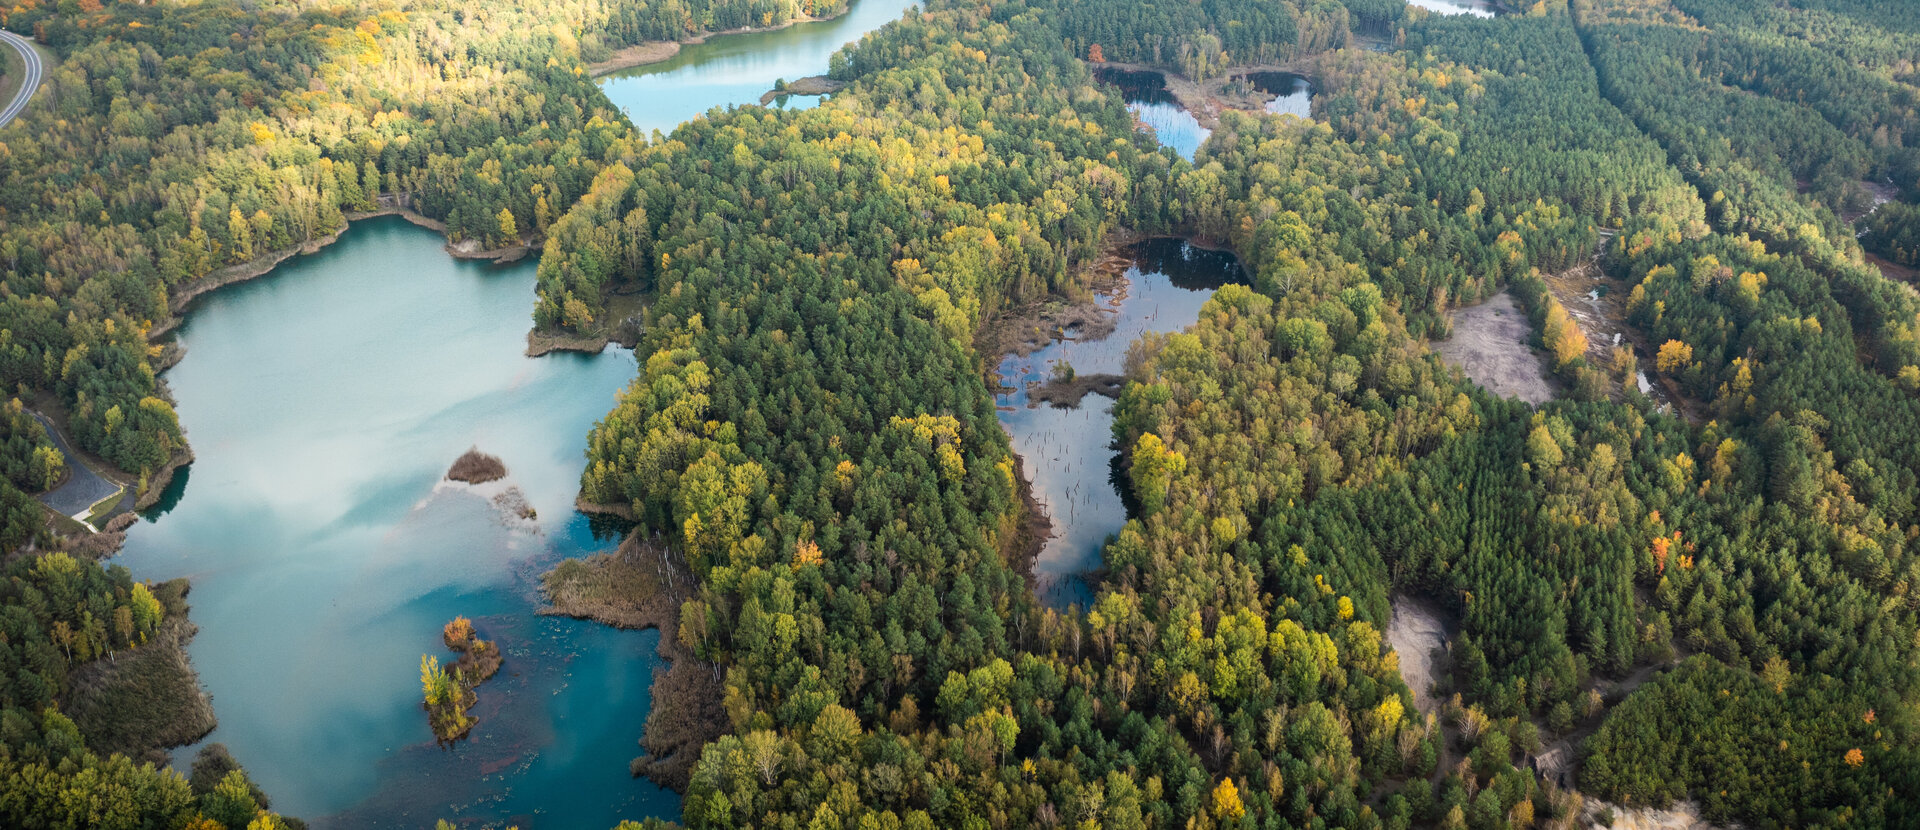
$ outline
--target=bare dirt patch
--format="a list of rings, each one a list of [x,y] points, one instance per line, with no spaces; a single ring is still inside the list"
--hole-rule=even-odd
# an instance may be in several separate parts
[[[682,43],[669,41],[649,41],[616,50],[609,59],[588,64],[587,68],[590,76],[597,77],[623,69],[664,61],[677,55],[682,47]]]
[[[1670,378],[1648,375],[1644,367],[1652,366],[1655,349],[1642,332],[1628,323],[1627,301],[1632,287],[1624,281],[1607,276],[1594,261],[1579,266],[1543,276],[1549,291],[1574,319],[1588,341],[1587,360],[1598,367],[1612,366],[1612,348],[1623,345],[1634,350],[1640,368],[1638,380],[1639,389],[1657,403],[1679,412],[1696,424],[1703,421]]]
[[[1698,806],[1690,800],[1679,801],[1665,809],[1641,808],[1628,808],[1596,800],[1589,800],[1582,814],[1583,824],[1594,827],[1602,826],[1598,819],[1602,813],[1610,811],[1613,817],[1611,827],[1615,830],[1712,830],[1715,826],[1705,821],[1701,816]]]
[[[1467,376],[1500,397],[1513,397],[1537,405],[1551,400],[1556,393],[1549,379],[1544,355],[1536,351],[1529,343],[1532,333],[1531,323],[1508,292],[1503,291],[1483,303],[1453,312],[1453,334],[1450,339],[1430,344],[1447,364],[1460,368]]]
[[[1413,693],[1417,708],[1424,713],[1437,712],[1440,702],[1431,694],[1436,674],[1436,667],[1446,654],[1449,635],[1440,609],[1431,602],[1406,596],[1395,596],[1392,601],[1392,612],[1387,625],[1386,639],[1398,656],[1402,677]]]
[[[1920,270],[1893,262],[1875,254],[1868,252],[1863,255],[1868,263],[1877,267],[1885,278],[1896,281],[1912,284],[1920,284]]]
[[[587,619],[624,629],[657,628],[661,633],[658,652],[667,662],[666,668],[654,670],[653,702],[640,743],[646,754],[633,760],[631,771],[684,793],[702,747],[725,732],[728,722],[720,704],[725,692],[718,666],[701,660],[679,640],[680,607],[693,589],[693,578],[681,556],[659,540],[643,540],[634,533],[614,552],[563,561],[543,577],[543,592],[551,604],[539,613]]]

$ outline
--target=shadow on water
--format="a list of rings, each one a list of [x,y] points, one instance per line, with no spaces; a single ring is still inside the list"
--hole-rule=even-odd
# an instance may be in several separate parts
[[[192,471],[192,464],[188,463],[176,469],[172,477],[155,502],[145,510],[139,513],[140,518],[150,523],[158,520],[176,507],[184,494]]]
[[[1112,400],[1092,394],[1070,409],[1035,403],[1028,387],[1046,382],[1056,362],[1069,364],[1078,375],[1123,373],[1129,347],[1144,334],[1177,332],[1194,323],[1207,299],[1221,286],[1246,279],[1232,253],[1201,248],[1179,239],[1161,238],[1140,242],[1127,250],[1134,263],[1115,290],[1097,296],[1101,309],[1115,317],[1115,331],[1100,339],[1061,339],[1026,356],[1008,355],[997,369],[1002,387],[1012,390],[996,396],[999,418],[1009,434],[1033,493],[1051,520],[1052,533],[1033,564],[1037,592],[1050,606],[1086,605],[1093,597],[1088,577],[1101,567],[1102,550],[1137,509],[1126,489],[1128,477],[1114,442]]]
[[[913,0],[853,0],[847,13],[830,20],[798,24],[780,30],[716,36],[700,44],[687,46],[669,60],[614,72],[599,81],[609,100],[623,111],[643,134],[656,130],[666,133],[713,108],[755,105],[781,78],[789,81],[828,72],[831,56],[845,45],[897,19],[917,3]],[[804,109],[817,105],[821,98],[814,96],[779,96],[775,108]]]

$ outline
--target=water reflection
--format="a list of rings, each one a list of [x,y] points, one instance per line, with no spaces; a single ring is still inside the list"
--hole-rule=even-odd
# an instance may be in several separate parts
[[[1247,73],[1241,77],[1256,89],[1277,97],[1266,105],[1266,112],[1279,114],[1283,113],[1296,115],[1302,118],[1311,118],[1312,87],[1310,81],[1302,76],[1288,72],[1261,71]]]
[[[1477,17],[1490,18],[1496,15],[1496,6],[1489,0],[1406,0],[1409,4],[1443,15],[1459,15],[1463,14]]]
[[[1152,128],[1159,142],[1190,161],[1195,157],[1199,148],[1211,134],[1211,130],[1202,127],[1167,89],[1164,76],[1157,72],[1124,70],[1108,67],[1096,68],[1094,74],[1100,80],[1118,87],[1131,110],[1142,124]]]
[[[612,73],[599,82],[604,93],[645,134],[657,129],[664,134],[713,108],[755,104],[776,82],[827,73],[831,56],[842,47],[896,19],[916,4],[914,0],[854,0],[848,13],[828,21],[799,24],[775,31],[719,36],[700,44],[688,46],[666,61]],[[818,105],[820,97],[791,95],[778,97],[773,106],[797,110]]]
[[[1091,600],[1086,574],[1099,568],[1106,539],[1123,527],[1130,507],[1123,502],[1119,455],[1112,445],[1112,400],[1091,394],[1075,408],[1063,409],[1043,404],[1030,407],[1028,384],[1046,381],[1056,361],[1070,364],[1078,375],[1122,374],[1128,347],[1145,332],[1178,332],[1193,323],[1205,302],[1220,285],[1243,280],[1237,260],[1229,253],[1198,248],[1180,239],[1142,241],[1130,250],[1136,264],[1125,272],[1125,283],[1098,299],[1115,317],[1116,327],[1106,338],[1078,340],[1073,332],[1029,355],[1005,357],[998,370],[1000,383],[1014,391],[996,397],[1001,422],[1008,431],[1034,493],[1052,520],[1052,534],[1033,566],[1042,599],[1057,608]]]

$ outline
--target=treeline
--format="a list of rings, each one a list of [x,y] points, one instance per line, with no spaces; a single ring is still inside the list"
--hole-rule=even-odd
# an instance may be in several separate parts
[[[682,642],[726,666],[731,733],[708,747],[690,785],[685,818],[700,828],[823,821],[921,827],[1098,821],[1111,826],[1515,826],[1572,818],[1578,802],[1514,763],[1609,714],[1602,681],[1700,652],[1731,673],[1806,676],[1853,705],[1904,714],[1914,690],[1904,437],[1913,420],[1890,379],[1839,348],[1873,283],[1818,294],[1802,262],[1714,233],[1709,204],[1664,146],[1611,105],[1564,7],[1492,22],[1433,19],[1408,31],[1409,53],[1332,55],[1317,72],[1327,127],[1228,115],[1194,165],[1141,149],[1116,101],[1087,82],[1074,13],[1014,4],[954,6],[913,17],[836,56],[833,75],[852,85],[816,111],[732,114],[692,125],[603,175],[542,263],[542,322],[596,314],[607,286],[623,280],[654,290],[639,379],[590,439],[587,497],[631,508],[646,534],[687,551],[702,589],[682,610]],[[1076,288],[1060,277],[1118,224],[1230,242],[1254,276],[1253,289],[1223,289],[1190,332],[1141,344],[1115,428],[1139,514],[1114,541],[1091,608],[1038,610],[1004,558],[1016,523],[1010,465],[970,348],[973,329],[1006,302]],[[1629,348],[1596,360],[1537,274],[1581,264],[1598,249],[1608,270],[1639,279],[1676,258],[1718,257],[1687,290],[1752,314],[1814,316],[1832,340],[1779,328],[1778,368],[1724,364],[1746,414],[1701,427],[1655,410],[1631,383],[1639,361]],[[1446,329],[1447,309],[1511,285],[1520,288],[1579,399],[1533,410],[1466,391],[1419,344]],[[1379,639],[1395,589],[1435,598],[1461,622],[1444,715],[1460,739],[1418,715]],[[1716,819],[1816,818],[1822,805],[1864,792],[1860,815],[1895,815],[1910,718],[1881,714],[1883,752],[1848,777],[1827,769],[1786,800],[1758,798],[1750,776],[1708,805]],[[1693,767],[1640,747],[1653,706],[1618,708],[1587,756],[1595,793],[1640,804],[1690,789]],[[1657,276],[1635,296],[1636,324],[1677,344],[1650,362],[1702,396],[1693,365],[1739,357],[1705,335],[1733,331]],[[1754,720],[1730,719],[1729,746],[1763,740]],[[1897,334],[1902,306],[1886,300],[1875,330]],[[1857,398],[1859,418],[1829,413]]]
[[[579,37],[580,57],[589,62],[604,60],[621,46],[648,41],[677,41],[703,33],[748,28],[767,28],[810,17],[826,18],[845,14],[850,0],[653,0],[652,2],[595,4],[588,25],[569,30]]]
[[[971,345],[975,330],[1010,302],[1082,290],[1072,277],[1113,227],[1182,228],[1219,221],[1230,184],[1148,145],[1116,95],[1095,84],[1041,11],[960,4],[909,17],[835,60],[835,76],[852,84],[818,109],[794,113],[736,112],[693,123],[606,174],[560,229],[585,244],[542,262],[543,314],[591,304],[606,279],[648,280],[655,294],[640,348],[642,375],[590,437],[585,496],[632,509],[643,533],[686,551],[701,589],[681,610],[681,641],[726,666],[730,734],[708,746],[690,781],[684,817],[697,828],[827,821],[917,827],[1100,821],[1104,826],[1260,826],[1283,821],[1380,827],[1467,803],[1466,782],[1369,806],[1370,787],[1438,765],[1438,726],[1418,718],[1381,640],[1385,608],[1361,595],[1305,594],[1279,609],[1264,600],[1274,584],[1313,584],[1304,564],[1275,582],[1225,556],[1239,528],[1217,523],[1217,540],[1164,574],[1184,584],[1109,593],[1091,613],[1038,610],[1019,571],[1014,467]],[[1488,774],[1506,792],[1535,793],[1507,754],[1488,753]],[[1392,315],[1376,290],[1365,310]]]
[[[1355,334],[1380,295],[1417,315],[1420,294],[1394,289],[1388,268],[1372,267],[1372,281],[1312,280],[1311,252],[1350,249],[1369,229],[1304,201],[1318,244],[1289,218],[1301,179],[1342,177],[1339,153],[1301,154],[1298,134],[1270,123],[1227,118],[1197,163],[1247,194],[1198,229],[1227,228],[1266,293],[1300,305],[1271,323],[1246,324],[1225,291],[1191,334],[1167,339],[1124,395],[1118,431],[1142,505],[1177,503],[1182,479],[1201,506],[1185,516],[1190,548],[1229,536],[1234,556],[1272,556],[1283,545],[1299,551],[1333,592],[1354,594],[1356,610],[1383,607],[1390,587],[1436,597],[1461,620],[1449,686],[1492,717],[1515,716],[1564,734],[1606,708],[1595,680],[1698,651],[1739,675],[1782,671],[1828,688],[1823,699],[1853,711],[1908,712],[1914,696],[1915,558],[1909,549],[1912,392],[1861,362],[1849,320],[1863,315],[1885,331],[1913,324],[1895,303],[1867,316],[1857,298],[1898,293],[1865,280],[1833,286],[1801,258],[1710,232],[1704,205],[1646,136],[1626,124],[1603,97],[1564,13],[1540,17],[1482,22],[1433,20],[1408,32],[1419,54],[1337,56],[1322,69],[1322,108],[1339,131],[1390,159],[1376,174],[1394,188],[1341,187],[1361,205],[1441,199],[1449,229],[1394,268],[1482,270],[1466,300],[1511,282],[1549,326],[1547,343],[1574,372],[1577,399],[1535,411],[1482,401],[1426,443],[1404,435],[1447,411],[1437,402],[1398,413],[1419,366]],[[1713,762],[1645,744],[1687,734],[1717,734],[1716,758],[1759,747],[1794,727],[1629,698],[1590,749],[1584,786],[1613,800],[1655,804],[1702,786],[1725,792],[1705,802],[1714,819],[1805,823],[1832,819],[1842,804],[1867,823],[1901,814],[1916,725],[1903,714],[1879,719],[1862,757],[1812,744],[1790,757],[1821,766],[1796,789],[1775,788],[1766,775],[1701,775]],[[1631,385],[1636,359],[1625,350],[1598,366],[1551,335],[1556,303],[1531,273],[1576,263],[1602,222],[1625,227],[1605,266],[1635,282],[1634,319],[1662,347],[1654,370],[1674,374],[1721,419],[1701,429],[1652,411]],[[1345,434],[1334,420],[1283,414],[1331,394],[1376,408],[1371,424]],[[1126,580],[1194,572],[1161,559],[1141,563],[1126,533],[1108,552]],[[1273,361],[1299,362],[1329,350],[1352,361],[1320,380],[1276,381]],[[1835,710],[1802,705],[1797,716],[1855,737]],[[1189,344],[1226,313],[1230,334]],[[1470,714],[1459,719],[1471,753],[1481,753]],[[1558,217],[1564,232],[1541,220],[1502,228],[1514,216]],[[1320,588],[1309,582],[1273,592],[1293,598]],[[1297,458],[1286,448],[1302,440],[1316,449]],[[1262,433],[1262,424],[1291,426],[1294,435]],[[1261,452],[1234,450],[1250,435]]]
[[[1184,3],[1116,2],[1086,3],[1045,0],[1030,5],[1051,15],[1053,25],[1066,35],[1069,50],[1083,59],[1149,64],[1177,71],[1189,78],[1202,81],[1224,74],[1233,67],[1284,62],[1349,45],[1358,31],[1381,31],[1405,20],[1407,5],[1401,0],[1355,0],[1272,3],[1224,0]]]

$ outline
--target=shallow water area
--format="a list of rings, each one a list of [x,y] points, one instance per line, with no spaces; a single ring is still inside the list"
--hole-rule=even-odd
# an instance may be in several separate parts
[[[1201,126],[1195,117],[1167,90],[1164,77],[1159,72],[1126,70],[1111,68],[1095,68],[1095,78],[1119,88],[1128,107],[1142,124],[1152,128],[1158,141],[1191,161],[1200,147],[1211,134],[1211,130]]]
[[[917,0],[855,0],[847,13],[830,20],[797,24],[779,30],[715,36],[705,42],[687,46],[667,60],[612,73],[600,80],[601,89],[644,135],[658,129],[663,134],[715,107],[754,105],[779,81],[827,73],[831,56],[841,48],[893,20],[898,20]],[[818,105],[821,97],[790,95],[775,99],[774,108],[803,109]]]
[[[1229,253],[1199,248],[1179,239],[1160,238],[1137,243],[1130,252],[1136,263],[1125,272],[1125,283],[1098,299],[1115,317],[1116,329],[1098,340],[1075,340],[1072,333],[1031,354],[1004,357],[997,371],[1001,385],[1015,390],[995,397],[1001,422],[1011,438],[1033,492],[1051,519],[1052,531],[1033,567],[1041,599],[1058,608],[1092,599],[1085,574],[1098,568],[1106,540],[1124,526],[1129,511],[1121,496],[1117,451],[1112,447],[1113,401],[1091,393],[1076,407],[1064,409],[1045,404],[1030,406],[1028,384],[1045,382],[1055,362],[1067,362],[1079,374],[1122,374],[1129,346],[1143,334],[1177,332],[1193,324],[1206,300],[1222,285],[1243,280],[1237,260]]]
[[[1254,88],[1277,97],[1266,105],[1266,111],[1275,114],[1291,114],[1311,120],[1312,85],[1308,79],[1295,73],[1285,72],[1263,71],[1247,73],[1244,77]]]
[[[657,636],[535,615],[537,575],[559,559],[612,547],[617,535],[573,511],[587,432],[635,373],[630,352],[523,356],[534,296],[534,262],[497,266],[453,260],[438,235],[390,217],[356,223],[333,247],[284,264],[272,275],[202,297],[178,333],[187,357],[165,375],[197,458],[186,481],[129,533],[120,561],[142,579],[192,578],[192,619],[201,627],[189,650],[221,723],[208,740],[223,742],[272,797],[275,810],[327,827],[420,827],[444,816],[541,827],[610,826],[622,818],[679,815],[678,795],[628,775],[648,702]],[[479,687],[474,736],[448,750],[435,744],[420,699],[420,655],[455,656],[440,641],[440,626],[461,614],[508,655],[502,673]],[[449,463],[473,445],[504,459],[508,479],[477,487],[442,480]],[[537,515],[527,520],[491,502],[504,489],[517,486]],[[174,756],[183,769],[195,751],[185,747]]]

